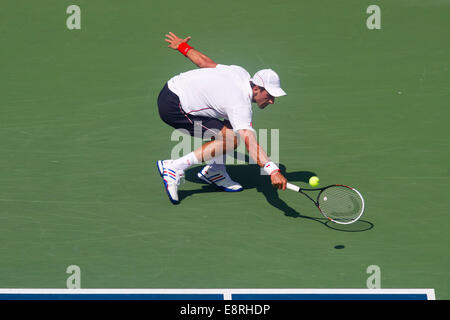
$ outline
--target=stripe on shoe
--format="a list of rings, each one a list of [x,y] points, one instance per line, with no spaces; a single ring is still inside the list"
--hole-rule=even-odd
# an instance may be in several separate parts
[[[213,178],[211,178],[209,179],[213,182],[215,182],[225,179],[225,177],[221,175],[217,176]]]
[[[168,173],[176,174],[177,173],[173,170],[168,168],[164,168],[164,171],[168,171]]]
[[[221,176],[223,177],[214,180],[213,182],[216,183],[225,179],[225,177]]]
[[[175,171],[174,171],[170,169],[164,169],[164,176],[168,176],[174,178],[172,179],[176,179],[176,175]]]
[[[163,176],[164,177],[173,178],[171,179],[176,180],[176,176],[173,176],[175,175],[165,173]],[[163,179],[166,181],[167,181],[165,178]]]

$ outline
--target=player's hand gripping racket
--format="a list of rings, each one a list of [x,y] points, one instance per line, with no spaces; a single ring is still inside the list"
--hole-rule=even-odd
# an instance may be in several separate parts
[[[290,183],[287,183],[287,188],[300,193],[304,195],[314,202],[314,203],[324,217],[335,223],[342,224],[350,224],[355,222],[361,217],[364,211],[364,200],[361,194],[354,188],[343,185],[330,185],[322,188],[312,189],[304,189]],[[318,193],[315,201],[314,199],[314,193]]]

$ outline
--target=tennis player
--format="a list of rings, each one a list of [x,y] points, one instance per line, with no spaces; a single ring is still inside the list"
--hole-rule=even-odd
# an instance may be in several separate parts
[[[236,149],[238,145],[239,137],[243,140],[251,158],[270,175],[271,183],[278,189],[285,190],[287,181],[278,168],[270,159],[265,151],[258,143],[252,125],[252,103],[256,103],[261,110],[274,103],[276,98],[287,94],[280,87],[280,77],[271,69],[259,70],[252,79],[246,70],[238,66],[217,64],[210,58],[187,44],[191,37],[181,38],[170,32],[166,37],[165,41],[169,43],[168,47],[177,50],[192,61],[199,69],[192,70],[173,77],[165,85],[158,96],[158,106],[161,119],[169,125],[177,129],[183,129],[193,136],[197,132],[210,135],[213,139],[194,151],[178,159],[158,160],[157,165],[170,201],[174,204],[179,204],[178,187],[186,169],[200,163],[207,162],[206,166],[198,173],[198,177],[205,182],[216,186],[220,189],[227,192],[242,192],[243,188],[239,183],[232,180],[226,170],[224,162],[224,155]]]

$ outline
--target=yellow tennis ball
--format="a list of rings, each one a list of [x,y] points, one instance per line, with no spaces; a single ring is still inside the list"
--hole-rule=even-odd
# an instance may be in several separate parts
[[[317,187],[319,185],[319,181],[320,181],[318,177],[316,176],[314,176],[309,179],[309,184],[313,187]]]

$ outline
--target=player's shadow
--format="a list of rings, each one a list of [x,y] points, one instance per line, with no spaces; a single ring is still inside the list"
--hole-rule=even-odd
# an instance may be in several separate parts
[[[242,165],[231,165],[227,166],[227,171],[231,177],[240,183],[244,189],[251,189],[256,188],[256,190],[264,195],[269,204],[283,212],[286,217],[312,220],[320,223],[331,229],[347,232],[359,232],[369,230],[373,228],[373,224],[367,221],[361,220],[349,225],[340,225],[332,222],[325,218],[312,217],[302,214],[298,210],[293,208],[280,198],[278,192],[283,192],[276,189],[271,185],[269,176],[265,175],[261,175],[260,167],[255,164],[246,164]],[[197,173],[203,168],[198,166],[188,169],[185,173],[185,179],[190,182],[202,184],[201,189],[191,190],[179,190],[179,194],[180,200],[196,194],[215,192],[222,192],[212,185],[206,184],[197,177]],[[286,167],[282,164],[279,165],[280,170],[287,180],[294,183],[299,182],[308,183],[310,177],[318,175],[316,173],[308,171],[286,172]],[[311,203],[312,207],[315,204]]]

